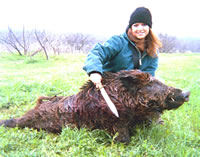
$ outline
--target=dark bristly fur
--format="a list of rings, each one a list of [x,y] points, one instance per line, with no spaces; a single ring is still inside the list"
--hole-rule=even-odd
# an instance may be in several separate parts
[[[141,124],[147,121],[155,120],[163,111],[177,108],[189,99],[190,92],[182,92],[182,90],[167,86],[155,78],[146,73],[135,70],[130,71],[121,71],[117,73],[105,73],[103,79],[103,84],[109,96],[117,108],[120,117],[118,118],[111,112],[98,89],[96,89],[92,82],[88,82],[83,86],[78,94],[66,97],[39,97],[37,101],[37,106],[33,109],[29,110],[26,114],[19,118],[0,121],[0,125],[4,125],[6,127],[15,127],[17,126],[21,128],[28,127],[38,129],[43,129],[52,132],[57,133],[61,132],[62,128],[67,125],[78,127],[87,127],[91,129],[104,129],[113,134],[118,133],[117,141],[128,143],[130,140],[130,134],[129,130],[133,128],[137,124]]]

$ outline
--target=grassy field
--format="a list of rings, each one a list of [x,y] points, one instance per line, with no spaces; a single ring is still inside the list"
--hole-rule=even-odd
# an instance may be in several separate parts
[[[157,156],[160,157],[195,157],[200,156],[200,54],[161,54],[159,68],[157,72],[157,76],[161,77],[168,85],[191,91],[190,101],[178,109],[173,111],[166,111],[161,118],[165,121],[165,125],[157,125],[153,124],[150,128],[140,127],[136,127],[136,134],[131,139],[131,143],[127,145],[113,142],[113,138],[104,131],[98,130],[90,131],[86,129],[77,130],[77,129],[64,128],[61,134],[58,135],[26,128],[24,129],[0,127],[0,156],[5,157],[33,157],[58,157],[62,156],[71,157],[77,156],[84,157],[134,157],[132,156],[141,157]],[[86,56],[82,54],[70,54],[63,56],[52,57],[47,62],[44,57],[38,56],[31,58],[1,54],[0,57],[0,119],[4,119],[16,117],[23,115],[26,111],[34,107],[36,98],[41,95],[45,95],[52,96],[56,94],[61,93],[60,95],[69,95],[77,93],[79,89],[88,78],[82,68]]]

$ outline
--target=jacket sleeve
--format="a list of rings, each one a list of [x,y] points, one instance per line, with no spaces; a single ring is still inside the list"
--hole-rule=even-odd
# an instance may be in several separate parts
[[[146,72],[147,72],[151,74],[153,76],[155,76],[155,71],[156,71],[158,67],[158,63],[159,59],[158,57],[154,58],[153,58],[150,64],[143,70],[141,71]]]
[[[122,45],[122,40],[120,36],[114,36],[112,37],[102,45],[103,44],[98,43],[90,52],[87,57],[85,63],[83,67],[83,71],[84,70],[89,74],[94,71],[103,74],[103,65],[119,52],[122,48],[123,44]]]

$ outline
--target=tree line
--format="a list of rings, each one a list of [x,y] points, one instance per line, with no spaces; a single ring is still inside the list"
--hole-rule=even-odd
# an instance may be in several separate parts
[[[200,38],[198,39],[192,39],[176,38],[175,36],[171,36],[166,34],[159,34],[159,38],[163,44],[162,48],[160,48],[160,52],[167,53],[173,53],[178,52],[182,53],[187,52],[200,52]]]
[[[4,48],[11,53],[17,53],[21,56],[24,55],[33,56],[39,53],[44,53],[48,61],[50,52],[54,54],[54,55],[58,55],[62,53],[77,53],[79,52],[88,53],[97,42],[103,42],[103,40],[100,40],[95,37],[91,35],[80,33],[69,33],[57,34],[49,32],[37,30],[38,29],[32,30],[27,30],[23,27],[22,31],[15,31],[11,29],[13,28],[8,27],[8,32],[0,32],[0,46]],[[163,47],[160,49],[160,53],[189,52],[187,51],[195,52],[200,52],[200,40],[189,40],[177,39],[176,37],[165,34],[159,34],[158,36],[162,43],[163,43]]]
[[[33,56],[39,53],[44,53],[46,57],[47,61],[49,58],[49,54],[52,53],[55,55],[58,55],[62,53],[75,53],[80,52],[87,53],[92,48],[94,44],[101,41],[96,39],[94,36],[86,34],[78,33],[70,33],[56,34],[49,32],[37,30],[37,29],[29,31],[24,28],[20,31],[13,31],[9,26],[7,32],[1,32],[0,35],[0,45],[7,51],[11,53],[17,53],[21,56],[25,55],[29,56]]]

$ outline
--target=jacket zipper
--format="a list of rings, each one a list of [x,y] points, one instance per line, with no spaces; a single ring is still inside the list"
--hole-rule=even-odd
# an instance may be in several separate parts
[[[143,65],[142,64],[141,57],[141,53],[139,49],[138,50],[137,46],[134,45],[134,46],[138,52],[139,54],[139,66]]]
[[[139,66],[143,65],[142,64],[142,59],[148,54],[144,54],[142,57],[140,50],[136,47],[138,46],[136,46],[133,44],[132,44],[136,49],[138,51],[139,55]]]
[[[142,59],[148,54],[146,54],[142,56],[141,57],[141,52],[140,51],[134,43],[132,43],[132,42],[128,37],[129,42],[135,47],[139,54],[139,66],[143,65],[142,64]]]

